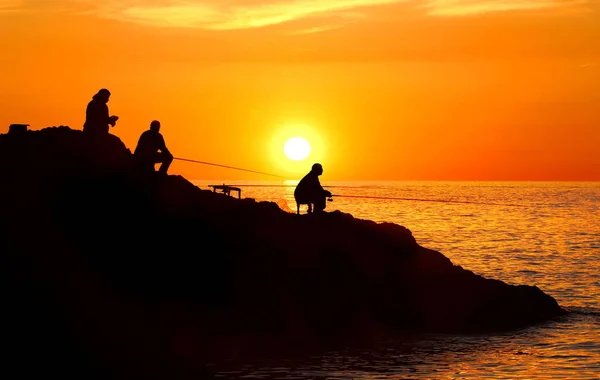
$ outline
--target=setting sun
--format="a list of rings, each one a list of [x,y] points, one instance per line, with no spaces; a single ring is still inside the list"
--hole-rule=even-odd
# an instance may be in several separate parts
[[[310,145],[307,140],[301,137],[291,137],[284,145],[284,152],[287,157],[292,160],[296,161],[300,161],[306,159],[310,153],[311,149]]]
[[[274,170],[279,174],[294,179],[301,179],[310,169],[313,163],[318,162],[329,168],[334,165],[326,153],[329,139],[329,136],[326,131],[326,126],[312,120],[305,121],[284,121],[273,126],[271,139],[268,148],[270,152],[270,157]]]

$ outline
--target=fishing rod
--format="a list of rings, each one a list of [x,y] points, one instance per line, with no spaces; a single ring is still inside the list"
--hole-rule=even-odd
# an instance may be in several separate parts
[[[273,174],[263,172],[247,169],[224,165],[201,161],[188,159],[184,158],[174,157],[175,161],[176,160],[191,162],[195,163],[208,165],[222,167],[242,171],[255,173],[279,178],[284,179],[288,179],[285,177]]]
[[[480,202],[462,201],[440,200],[425,199],[411,198],[387,197],[369,196],[359,196],[345,195],[335,194],[331,196],[334,197],[358,198],[369,199],[392,200],[415,201],[425,202],[448,203],[470,204],[485,205],[503,206],[512,207],[527,207],[522,205],[506,204],[494,203]]]
[[[479,202],[462,201],[440,200],[425,199],[411,198],[390,197],[370,196],[359,196],[335,194],[330,197],[360,198],[365,199],[393,200],[426,202],[447,203],[472,204],[514,207],[525,207],[527,206],[508,204],[491,203]],[[289,178],[269,173],[247,169],[213,163],[183,158],[175,157],[173,158],[177,160],[195,163],[220,167],[254,173],[265,175],[287,180]],[[238,186],[267,187],[292,187],[296,185],[235,185]],[[352,186],[322,186],[324,187],[353,188]]]

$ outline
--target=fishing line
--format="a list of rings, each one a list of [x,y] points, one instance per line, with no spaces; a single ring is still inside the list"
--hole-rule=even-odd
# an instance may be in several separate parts
[[[242,187],[281,187],[285,188],[294,187],[294,189],[297,185],[296,184],[290,185],[264,184],[242,184],[238,185],[231,185],[229,186]],[[323,188],[340,188],[361,189],[366,189],[371,188],[373,187],[367,186],[354,186],[332,185],[324,185]]]
[[[508,204],[478,202],[462,201],[440,200],[423,199],[411,198],[386,197],[372,196],[359,196],[334,194],[332,197],[358,198],[367,199],[392,200],[427,202],[446,203],[472,204],[483,205],[503,206],[510,207],[525,207],[527,206]],[[195,163],[220,167],[254,173],[284,179],[288,180],[288,178],[281,176],[264,172],[230,166],[207,162],[176,157],[173,158],[176,160],[185,161]],[[275,187],[291,187],[296,185],[232,185],[230,186]],[[361,187],[343,186],[324,186],[322,187],[353,188],[359,188]]]
[[[194,160],[182,158],[174,157],[175,160],[185,161],[190,162],[214,166],[222,167],[237,170],[265,175],[279,178],[284,179],[288,179],[285,177],[273,174],[263,172],[247,169],[230,166],[212,163]]]
[[[405,198],[389,197],[367,196],[363,196],[341,195],[335,194],[331,196],[334,197],[358,198],[371,199],[392,200],[415,201],[426,202],[449,203],[471,204],[482,205],[507,206],[508,207],[526,207],[526,206],[510,204],[489,203],[483,202],[458,201],[444,200],[419,199],[413,198]]]

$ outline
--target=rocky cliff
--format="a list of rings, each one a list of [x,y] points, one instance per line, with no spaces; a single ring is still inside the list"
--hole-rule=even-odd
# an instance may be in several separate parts
[[[347,336],[368,336],[388,331],[464,333],[506,330],[541,322],[566,313],[555,300],[536,287],[511,285],[482,277],[454,264],[442,254],[419,245],[407,228],[389,223],[379,224],[339,212],[299,216],[282,211],[274,203],[235,198],[200,189],[180,176],[141,175],[133,169],[131,153],[116,136],[92,137],[64,126],[0,135],[0,195],[2,202],[0,220],[1,270],[3,313],[8,320],[3,327],[10,362],[24,374],[42,365],[48,373],[59,371],[85,377],[170,378],[209,376],[202,366],[205,355],[250,350],[265,345],[317,345]]]

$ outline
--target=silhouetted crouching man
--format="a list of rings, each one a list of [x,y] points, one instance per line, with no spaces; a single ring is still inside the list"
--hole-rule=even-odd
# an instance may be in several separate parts
[[[312,167],[311,171],[299,182],[294,192],[294,196],[297,204],[297,213],[300,214],[300,204],[308,204],[308,213],[312,213],[314,208],[314,212],[317,213],[322,212],[326,207],[326,199],[332,196],[331,192],[324,189],[321,185],[318,177],[323,173],[323,169],[320,163],[315,163]]]
[[[114,127],[119,116],[109,116],[109,110],[107,104],[110,98],[111,93],[106,89],[102,89],[97,92],[88,104],[86,110],[86,118],[83,129],[85,132],[97,134],[109,134],[109,125]]]
[[[154,165],[157,163],[161,163],[159,170],[160,173],[166,174],[170,165],[173,160],[173,156],[167,148],[163,136],[159,133],[160,127],[160,121],[154,120],[150,125],[150,129],[142,133],[140,137],[134,153],[134,157],[137,163],[139,169],[147,171],[154,171]]]

